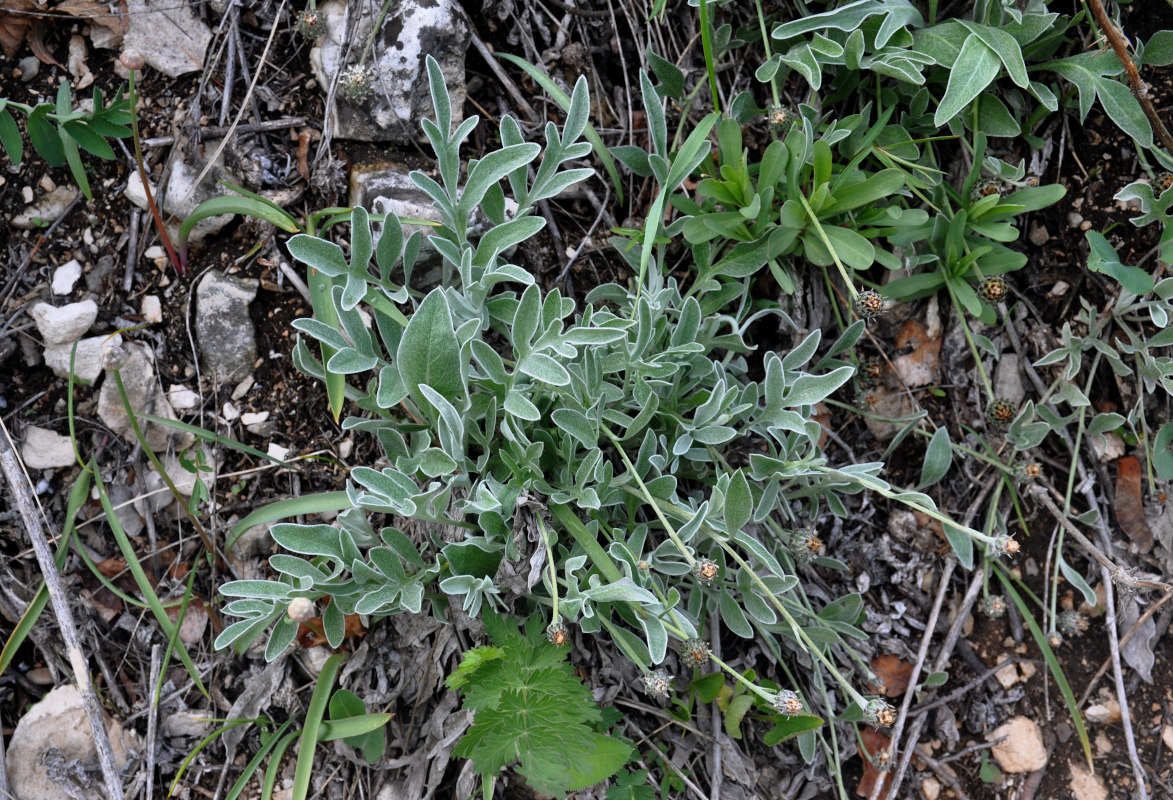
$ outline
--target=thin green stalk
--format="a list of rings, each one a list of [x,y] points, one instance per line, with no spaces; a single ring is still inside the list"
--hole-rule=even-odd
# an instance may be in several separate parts
[[[846,285],[851,299],[854,301],[858,295],[857,291],[852,280],[847,273],[845,268],[841,262],[834,247],[829,240],[819,221],[817,216],[809,204],[804,194],[800,191],[795,194],[802,205],[824,245],[828,250]]]
[[[611,441],[616,448],[621,458],[637,483],[644,497],[645,501],[649,503],[670,538],[691,567],[695,567],[696,561],[689,549],[679,537],[675,529],[667,519],[655,499],[645,485],[617,438],[609,429],[603,428],[603,432]]]
[[[804,630],[776,596],[770,590],[745,560],[726,542],[718,541],[719,546],[739,565],[775,607],[811,655],[818,659],[832,675],[851,699],[862,708],[867,706],[868,700],[846,680],[830,660]]]
[[[549,588],[552,600],[552,623],[557,624],[560,620],[558,605],[559,603],[557,572],[555,561],[550,542],[550,533],[539,514],[537,520],[539,531],[541,535],[546,554],[548,564]]]
[[[370,32],[359,60],[357,63],[359,67],[364,65],[373,47],[373,44],[384,23],[391,4],[393,0],[385,0],[376,19],[375,23]]]
[[[767,31],[762,6],[761,0],[755,0],[755,6],[763,43],[765,58],[767,62],[771,60],[772,56],[770,41],[770,37]],[[774,107],[778,109],[781,105],[777,83],[776,74],[769,82]]]
[[[710,87],[714,111],[720,111],[720,106],[714,64],[712,42],[712,25],[709,15],[708,0],[699,0],[700,23],[701,29],[702,46],[707,75]]]
[[[136,438],[159,475],[163,480],[185,514],[196,530],[208,552],[213,554],[217,553],[215,546],[205,529],[189,508],[162,463],[148,445],[126,392],[119,369],[112,370],[120,398]]]
[[[963,331],[968,345],[975,360],[976,367],[989,401],[996,399],[991,382],[986,372],[979,352],[974,341],[966,319],[966,314],[949,280],[945,280],[945,284],[953,306],[960,319]]]

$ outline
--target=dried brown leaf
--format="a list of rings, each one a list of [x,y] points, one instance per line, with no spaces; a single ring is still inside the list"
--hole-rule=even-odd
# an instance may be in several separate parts
[[[1145,517],[1142,493],[1142,470],[1139,460],[1131,455],[1117,460],[1117,476],[1114,505],[1118,524],[1142,553],[1149,553],[1153,547],[1153,535]]]
[[[112,13],[110,4],[95,2],[95,0],[64,0],[66,1],[54,7],[55,11],[71,15],[88,23],[100,25],[115,34],[123,35],[129,30],[129,22],[125,14]]]
[[[877,781],[882,779],[883,783],[881,794],[887,794],[892,778],[892,770],[880,770],[873,762],[877,757],[884,758],[878,754],[885,754],[891,741],[889,736],[878,730],[868,727],[864,727],[859,730],[863,751],[860,755],[862,761],[863,773],[855,792],[856,796],[863,797],[869,797],[872,793]]]
[[[64,71],[66,67],[55,59],[45,43],[44,38],[50,28],[48,21],[43,18],[37,18],[32,24],[28,38],[28,42],[33,53],[42,63],[57,66]]]
[[[12,59],[23,45],[27,37],[33,18],[24,13],[35,10],[34,4],[29,0],[0,0],[0,47],[4,52],[6,59]]]
[[[903,695],[908,687],[913,669],[913,665],[892,654],[882,654],[873,659],[870,666],[874,673],[883,679],[885,683],[885,692],[888,697],[893,698]]]

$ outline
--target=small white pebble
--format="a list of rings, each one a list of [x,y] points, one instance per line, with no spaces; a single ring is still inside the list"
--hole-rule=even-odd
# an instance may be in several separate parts
[[[240,411],[230,402],[226,402],[223,407],[222,412],[224,419],[228,421],[233,421],[240,417]]]
[[[45,175],[40,179],[39,185],[44,192],[51,192],[56,189],[56,185],[49,175]]]
[[[158,323],[162,322],[161,302],[159,297],[155,295],[147,295],[143,297],[141,305],[141,314],[145,321],[149,323]]]
[[[170,387],[168,391],[168,400],[173,409],[177,411],[184,411],[198,408],[200,401],[199,395],[193,391],[179,384]]]
[[[1081,214],[1074,212],[1070,212],[1067,216],[1068,225],[1072,228],[1077,228],[1084,220]]]
[[[1057,281],[1048,293],[1048,296],[1056,298],[1063,296],[1070,288],[1069,284],[1063,281]]]
[[[233,401],[238,400],[244,396],[253,387],[255,380],[252,374],[247,376],[236,386],[231,394],[231,398]]]
[[[1085,220],[1079,224],[1079,229],[1085,232],[1091,228],[1093,223],[1089,220]]]
[[[22,187],[22,198],[25,204],[31,204],[35,197],[33,189],[29,186]]]
[[[145,251],[144,256],[149,259],[156,260],[165,257],[165,253],[164,248],[158,245],[155,245],[150,247]]]
[[[261,412],[252,412],[240,414],[240,422],[246,426],[256,425],[264,422],[270,417],[270,412],[266,411]]]
[[[48,493],[51,489],[51,483],[46,479],[42,479],[36,484],[35,490],[38,495],[42,495]]]
[[[289,453],[289,449],[271,442],[266,453],[271,457],[279,460],[284,461]]]

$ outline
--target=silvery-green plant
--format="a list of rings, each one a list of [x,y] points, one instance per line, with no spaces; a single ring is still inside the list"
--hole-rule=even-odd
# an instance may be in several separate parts
[[[294,257],[335,282],[330,294],[335,325],[319,319],[300,319],[294,327],[333,353],[323,365],[299,340],[295,363],[312,375],[350,379],[345,391],[362,413],[345,418],[343,428],[373,433],[384,451],[379,465],[354,467],[346,490],[350,506],[333,525],[274,524],[272,537],[286,551],[270,558],[277,579],[226,583],[226,613],[242,618],[219,635],[216,645],[244,647],[271,628],[265,654],[271,660],[293,640],[297,625],[286,612],[294,598],[329,599],[321,620],[329,644],[341,644],[347,613],[371,620],[402,612],[476,616],[484,607],[548,615],[552,625],[571,623],[607,638],[646,673],[664,661],[671,646],[700,638],[708,620],[718,620],[737,636],[759,640],[778,657],[794,651],[823,664],[859,720],[869,703],[832,660],[866,671],[849,642],[865,638],[858,594],[816,607],[801,587],[788,529],[827,510],[846,516],[844,496],[870,489],[948,522],[926,494],[896,490],[880,477],[882,462],[833,466],[822,451],[814,407],[846,384],[855,368],[840,359],[863,335],[864,322],[855,322],[827,349],[818,330],[807,333],[790,352],[764,354],[760,380],[751,379],[749,327],[766,315],[794,323],[773,305],[754,307],[746,278],[708,281],[684,290],[650,254],[661,233],[679,234],[679,222],[662,231],[655,212],[650,217],[636,285],[605,284],[590,291],[581,307],[555,289],[544,293],[531,273],[509,262],[508,252],[545,226],[534,205],[591,174],[571,164],[590,148],[580,141],[589,105],[585,80],[576,84],[563,129],[547,124],[545,148],[524,142],[518,123],[507,116],[501,122],[501,148],[461,168],[458,148],[478,122],[474,116],[451,132],[451,107],[439,67],[427,60],[437,121],[422,123],[438,159],[440,181],[415,172],[411,178],[432,197],[442,223],[428,239],[447,267],[451,278],[422,296],[410,286],[421,237],[405,238],[399,219],[389,213],[376,237],[364,209],[353,210],[349,253],[321,238],[298,234],[288,244]],[[657,209],[708,153],[704,134],[690,137],[676,154],[656,153]],[[971,564],[973,539],[997,548],[1001,541],[950,523],[947,528],[963,560]],[[468,221],[479,208],[491,223],[474,243]],[[809,717],[794,723],[804,735],[803,755],[815,757]],[[729,673],[768,705],[777,693]],[[845,568],[832,558],[806,556],[816,567]],[[510,214],[502,182],[507,184],[517,209]],[[394,303],[410,305],[405,326]]]

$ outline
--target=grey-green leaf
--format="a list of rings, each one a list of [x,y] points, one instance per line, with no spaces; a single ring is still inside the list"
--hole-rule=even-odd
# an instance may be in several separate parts
[[[944,427],[940,427],[933,435],[927,448],[922,466],[921,479],[917,489],[922,489],[934,485],[942,479],[948,471],[952,462],[952,450],[948,430]]]
[[[422,384],[428,385],[451,402],[463,395],[464,389],[460,366],[460,349],[447,300],[442,290],[438,288],[431,291],[410,320],[400,342],[396,358],[404,384],[410,394],[419,402],[425,400],[417,387]]]
[[[940,103],[934,116],[934,125],[941,127],[964,110],[996,77],[1000,69],[1001,62],[997,54],[993,51],[976,35],[971,34],[965,41],[951,71],[945,94]]]

